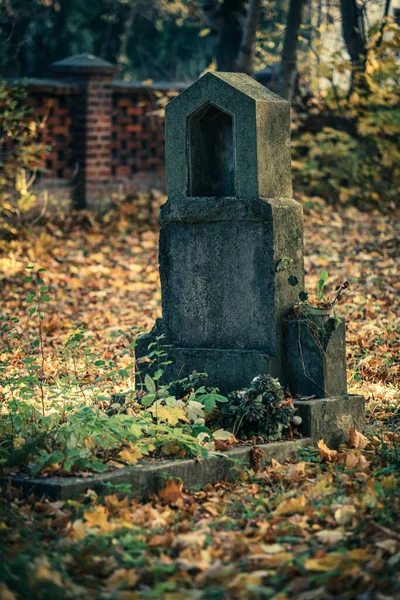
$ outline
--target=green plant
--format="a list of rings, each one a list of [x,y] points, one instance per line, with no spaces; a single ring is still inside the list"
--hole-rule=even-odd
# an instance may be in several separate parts
[[[336,297],[332,299],[325,297],[324,292],[324,288],[328,279],[328,273],[326,269],[321,270],[317,286],[317,290],[315,294],[308,292],[301,288],[298,296],[301,303],[306,304],[306,303],[310,304],[310,296],[314,296],[316,298],[316,302],[312,303],[319,307],[324,308],[331,306],[337,301]],[[288,283],[294,287],[299,286],[299,281],[295,275],[291,274],[288,279]]]
[[[138,390],[134,389],[134,377],[139,374],[134,358],[134,349],[139,329],[133,327],[127,332],[118,332],[125,342],[125,348],[121,354],[123,364],[118,366],[114,360],[106,359],[92,350],[91,337],[81,323],[75,323],[59,349],[49,356],[44,354],[43,306],[51,300],[44,278],[45,269],[29,266],[25,283],[35,287],[26,297],[29,319],[37,319],[35,336],[24,340],[24,329],[17,318],[2,317],[0,330],[2,345],[6,352],[1,352],[0,375],[2,387],[0,413],[0,464],[6,473],[10,468],[37,474],[68,475],[85,471],[99,472],[137,462],[141,458],[150,454],[205,457],[213,448],[213,433],[205,423],[220,402],[228,402],[216,389],[200,384],[200,376],[194,373],[190,377],[164,385],[160,383],[164,367],[170,363],[161,336],[149,346],[148,369]],[[16,369],[12,357],[16,354],[22,357]],[[57,372],[47,366],[57,358]],[[206,382],[206,375],[202,374],[201,381]],[[180,393],[176,397],[173,390]]]
[[[42,163],[43,156],[49,148],[40,141],[40,131],[44,125],[44,120],[39,124],[26,104],[26,90],[22,87],[12,87],[0,83],[0,104],[1,108],[0,127],[0,226],[9,233],[16,235],[24,219],[32,217],[32,210],[35,206],[37,199],[32,188]],[[39,219],[43,212],[43,208],[39,214]],[[36,221],[38,216],[33,217]]]
[[[365,286],[369,275],[362,277],[358,283],[352,288],[347,280],[341,284],[337,285],[332,296],[327,296],[324,291],[328,278],[328,270],[321,270],[317,286],[316,293],[306,291],[299,285],[299,281],[295,275],[291,274],[288,279],[288,283],[294,287],[299,287],[300,291],[298,295],[300,302],[298,306],[294,307],[296,312],[304,313],[311,312],[316,309],[326,311],[334,311],[335,306],[342,303],[354,293],[361,286]]]
[[[225,415],[230,427],[232,427],[235,435],[251,436],[255,435],[260,436],[267,440],[274,440],[281,439],[283,430],[289,427],[292,420],[295,415],[295,410],[291,400],[285,400],[284,392],[278,380],[268,375],[261,375],[254,378],[248,388],[229,394],[229,403]]]
[[[372,204],[394,208],[398,201],[396,184],[400,176],[400,152],[398,142],[400,131],[400,120],[398,108],[400,91],[400,64],[398,58],[400,43],[400,31],[394,23],[388,22],[382,27],[380,23],[373,25],[368,33],[366,68],[363,77],[354,79],[350,95],[347,86],[340,87],[338,81],[346,81],[351,77],[352,67],[347,57],[340,51],[333,54],[329,61],[320,61],[318,69],[318,83],[322,93],[309,92],[295,118],[295,133],[293,143],[294,173],[297,190],[303,189],[306,195],[315,195],[326,199],[330,202],[353,203],[362,208]]]

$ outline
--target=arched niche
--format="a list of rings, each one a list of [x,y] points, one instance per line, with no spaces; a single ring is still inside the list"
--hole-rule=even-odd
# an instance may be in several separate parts
[[[209,102],[208,103],[188,117],[188,196],[215,197],[235,196],[235,158],[233,136],[233,117]]]

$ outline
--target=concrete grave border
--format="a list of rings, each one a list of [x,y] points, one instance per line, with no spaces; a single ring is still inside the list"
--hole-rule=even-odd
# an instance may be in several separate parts
[[[311,438],[300,438],[302,439],[275,442],[253,446],[240,446],[219,454],[201,460],[193,459],[170,459],[158,462],[141,461],[136,465],[89,477],[50,478],[46,479],[17,476],[6,476],[0,477],[0,487],[4,488],[10,485],[21,488],[27,493],[34,493],[39,496],[46,496],[53,500],[64,500],[77,498],[89,489],[94,491],[99,495],[105,495],[112,492],[104,485],[108,483],[117,485],[126,484],[132,484],[131,497],[147,498],[165,486],[166,478],[173,478],[182,480],[185,488],[195,488],[225,480],[232,481],[242,472],[252,467],[252,448],[256,447],[264,452],[261,458],[262,467],[273,459],[281,462],[290,457],[297,455],[300,448],[314,445]]]
[[[185,488],[195,488],[225,480],[232,481],[242,472],[253,467],[252,460],[252,448],[256,447],[262,450],[261,467],[275,459],[280,462],[297,455],[300,448],[312,446],[321,438],[332,449],[337,449],[339,445],[347,441],[349,429],[353,427],[360,431],[364,429],[365,417],[365,400],[361,395],[345,395],[320,399],[298,400],[294,401],[294,405],[303,421],[300,430],[305,437],[300,439],[267,443],[254,446],[239,446],[222,453],[199,460],[195,459],[169,459],[157,462],[141,461],[136,465],[89,477],[75,477],[33,478],[26,476],[0,476],[0,487],[11,485],[22,488],[25,492],[60,500],[77,498],[89,489],[94,491],[99,495],[105,495],[111,491],[104,485],[110,483],[115,485],[128,484],[133,485],[129,496],[144,498],[154,494],[164,486],[167,478],[174,478],[182,480]]]

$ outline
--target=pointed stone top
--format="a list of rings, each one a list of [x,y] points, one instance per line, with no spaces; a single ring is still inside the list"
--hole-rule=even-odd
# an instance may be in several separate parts
[[[170,203],[187,202],[187,198],[234,198],[250,203],[256,198],[292,198],[290,148],[290,104],[244,73],[208,72],[166,105],[166,159],[167,189]]]
[[[222,96],[226,93],[232,93],[240,97],[242,93],[248,99],[260,102],[288,104],[288,102],[264,86],[248,75],[243,73],[221,72],[213,72],[209,71],[197,80],[178,96],[171,101],[168,106],[172,104],[180,103],[190,97],[207,95],[211,89]]]
[[[83,53],[81,54],[72,56],[56,62],[51,65],[51,68],[56,71],[70,72],[95,73],[112,73],[119,70],[118,66],[104,60],[89,53]]]
[[[272,102],[286,102],[285,100],[270,90],[248,75],[243,73],[219,72],[209,72],[204,76],[209,76],[216,77],[233,87],[239,91],[256,100]]]

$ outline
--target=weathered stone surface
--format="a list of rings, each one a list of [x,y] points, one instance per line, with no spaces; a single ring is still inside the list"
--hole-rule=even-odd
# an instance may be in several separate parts
[[[163,366],[163,374],[160,381],[166,383],[186,377],[194,371],[207,373],[209,386],[218,387],[222,394],[227,394],[234,389],[239,389],[248,385],[252,378],[261,373],[268,374],[270,369],[270,357],[262,351],[252,350],[229,349],[191,348],[164,345],[161,339],[160,346],[167,354],[167,358],[173,363]],[[139,337],[137,341],[136,355],[142,357],[149,353],[148,348],[151,343],[155,342],[157,337],[164,334],[163,319],[157,319],[155,326],[152,331]],[[140,374],[136,382],[140,387],[148,370],[148,362],[139,362],[138,367]]]
[[[209,373],[212,384],[227,392],[249,384],[254,375],[271,373],[285,383],[283,352],[283,319],[296,301],[298,292],[288,283],[288,273],[277,266],[286,262],[303,285],[303,261],[302,206],[292,199],[289,137],[290,133],[290,105],[244,74],[207,73],[166,107],[166,159],[168,200],[161,210],[160,250],[159,255],[162,296],[163,326],[166,344],[170,347],[170,358],[177,361],[177,368],[168,368],[164,374],[198,371]],[[137,347],[137,356],[142,356],[143,343]]]
[[[184,203],[163,207],[161,215],[160,251],[159,255],[165,334],[169,344],[194,348],[258,350],[271,357],[271,373],[283,379],[282,355],[283,341],[283,318],[296,301],[297,291],[287,283],[287,272],[276,270],[282,257],[292,262],[291,267],[302,280],[303,268],[302,212],[300,205],[292,200],[265,201],[258,198],[239,216],[221,199],[214,199],[210,216],[201,206],[201,214],[192,207],[192,215]],[[201,364],[195,364],[199,354],[188,357],[192,369],[204,370]],[[236,371],[236,365],[232,365],[232,372]]]
[[[345,443],[349,437],[348,433],[350,428],[354,427],[359,431],[363,431],[365,423],[365,401],[363,397],[358,395],[345,395],[327,398],[306,400],[297,400],[293,403],[302,419],[302,423],[300,427],[302,434],[316,441],[323,439],[330,449],[337,449],[341,443]]]
[[[132,485],[130,496],[146,498],[155,493],[165,485],[166,479],[170,477],[182,480],[186,488],[201,487],[208,483],[213,483],[224,480],[234,480],[243,470],[251,468],[251,446],[242,446],[217,455],[211,456],[200,461],[193,459],[168,460],[156,463],[142,461],[137,465],[86,478],[73,477],[69,478],[54,478],[42,479],[17,476],[7,477],[0,477],[0,487],[6,487],[12,485],[23,488],[25,492],[62,500],[78,497],[89,489],[100,495],[105,495],[110,493],[107,482],[115,485],[128,484]],[[264,453],[261,459],[261,466],[269,463],[273,458],[281,462],[288,458],[297,454],[300,448],[310,446],[313,441],[309,439],[303,438],[298,440],[277,442],[256,446],[262,449]]]
[[[285,352],[287,364],[287,381],[292,395],[313,396],[323,398],[347,393],[345,331],[345,323],[343,319],[335,329],[334,320],[330,319],[323,329],[307,319],[295,319],[287,322],[286,350]]]
[[[179,198],[193,197],[193,203],[196,196],[234,196],[238,198],[251,200],[260,196],[268,198],[292,198],[290,151],[290,104],[247,75],[234,73],[207,73],[166,106],[166,156],[167,190],[170,202],[174,202]],[[209,154],[220,165],[225,185],[215,185],[219,176],[207,159]],[[203,178],[211,184],[206,186],[193,182],[193,176],[199,175],[200,167],[213,177]],[[214,122],[226,132],[220,137],[206,135],[213,127]],[[234,164],[230,161],[229,167],[235,183],[228,185],[228,159],[223,157],[230,153],[234,158]],[[198,136],[199,119],[203,119],[200,127],[206,130],[204,136]],[[230,147],[231,142],[234,147],[233,154]],[[212,149],[218,145],[217,152]],[[231,126],[227,117],[232,119]],[[232,130],[232,135],[226,133]]]

